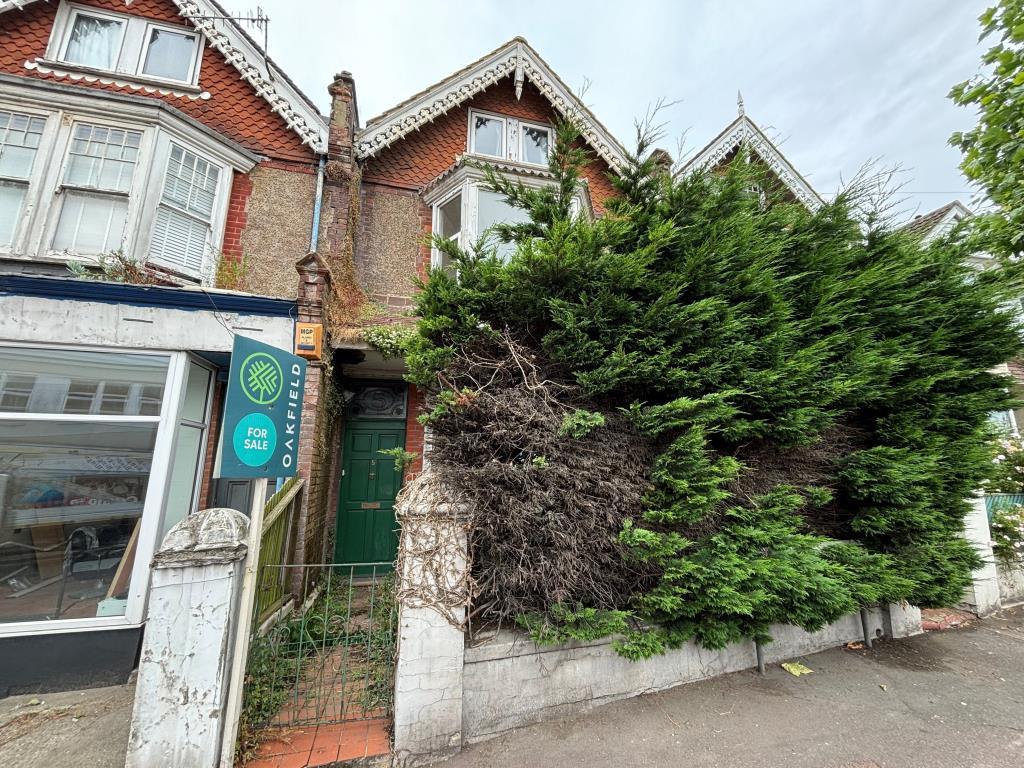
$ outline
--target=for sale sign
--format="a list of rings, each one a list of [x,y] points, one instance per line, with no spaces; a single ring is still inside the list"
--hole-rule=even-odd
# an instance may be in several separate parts
[[[306,361],[285,351],[236,334],[233,347],[223,422],[222,453],[218,478],[289,477],[296,473]]]

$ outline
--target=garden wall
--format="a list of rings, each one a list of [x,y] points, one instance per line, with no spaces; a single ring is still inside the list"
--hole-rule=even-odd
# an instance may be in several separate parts
[[[1024,563],[1013,566],[997,562],[998,580],[1001,601],[1004,607],[1015,603],[1024,602]]]
[[[520,633],[503,632],[485,643],[466,649],[462,693],[462,739],[467,743],[481,741],[529,724],[588,711],[596,706],[720,675],[757,667],[754,642],[733,645],[718,651],[704,650],[691,641],[681,648],[644,661],[633,662],[616,654],[609,640],[553,646],[537,646]],[[791,626],[775,625],[770,631],[775,641],[763,647],[766,663],[782,661],[864,639],[860,616],[853,613],[813,634]],[[903,637],[920,633],[920,611],[911,607],[894,606],[868,612],[868,632],[875,637]]]

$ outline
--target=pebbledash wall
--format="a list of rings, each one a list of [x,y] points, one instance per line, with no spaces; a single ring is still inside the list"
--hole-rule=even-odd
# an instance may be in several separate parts
[[[459,751],[464,744],[482,741],[535,722],[585,712],[599,705],[757,666],[756,647],[750,641],[719,650],[706,650],[691,641],[678,649],[644,661],[632,662],[615,653],[611,640],[538,647],[523,633],[504,631],[468,646],[461,626],[468,594],[465,519],[448,506],[430,504],[430,470],[416,480],[398,509],[402,535],[398,660],[396,668],[394,731],[396,765],[421,765]],[[920,609],[907,605],[889,605],[868,610],[864,618],[852,614],[814,633],[783,624],[771,627],[773,642],[763,647],[765,662],[772,663],[866,638],[901,638],[922,633]]]

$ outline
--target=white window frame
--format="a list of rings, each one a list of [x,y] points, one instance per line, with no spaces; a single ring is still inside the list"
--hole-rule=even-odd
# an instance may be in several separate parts
[[[204,35],[194,27],[155,21],[142,16],[99,9],[66,1],[61,3],[54,20],[45,56],[46,61],[61,68],[86,72],[114,74],[133,82],[169,85],[188,91],[199,92],[199,80],[205,41]],[[122,31],[119,49],[113,68],[99,68],[67,61],[66,54],[75,20],[80,15],[92,16],[121,22]],[[150,32],[154,28],[194,35],[196,40],[187,81],[148,75],[143,72],[145,56],[149,46]]]
[[[527,162],[523,148],[523,140],[524,128],[534,128],[546,131],[548,135],[548,159],[553,149],[554,137],[554,127],[549,124],[540,123],[482,110],[470,109],[468,113],[467,128],[467,152],[480,158],[505,160],[520,164],[529,168],[546,168],[548,164],[547,158],[543,163]],[[502,147],[500,155],[492,155],[479,152],[476,148],[474,123],[477,116],[502,121]]]
[[[518,143],[519,161],[525,165],[541,167],[548,167],[548,162],[553,151],[554,133],[552,126],[544,124],[525,121],[519,121],[517,132],[518,138]],[[527,160],[523,146],[524,128],[532,128],[542,130],[546,132],[548,136],[548,146],[545,161],[541,163],[535,163]]]
[[[59,129],[59,123],[52,111],[46,111],[30,105],[26,106],[20,105],[8,104],[0,100],[0,109],[6,111],[45,119],[45,125],[33,164],[32,172],[26,182],[26,191],[19,219],[15,224],[10,245],[0,245],[0,254],[19,253],[23,248],[28,226],[38,205],[41,188],[51,159],[49,155]]]
[[[89,6],[82,6],[67,4],[68,10],[62,24],[58,25],[58,18],[54,23],[53,36],[59,34],[60,44],[55,57],[60,62],[69,66],[106,71],[117,71],[125,49],[125,39],[128,28],[129,17]],[[118,22],[121,34],[112,70],[68,61],[66,57],[71,41],[71,37],[76,21],[81,16],[93,17]]]
[[[198,272],[159,263],[172,274],[207,286],[212,282],[216,257],[222,247],[235,172],[248,173],[255,165],[256,159],[219,142],[207,133],[164,111],[159,104],[139,105],[105,100],[93,94],[47,94],[43,100],[30,90],[0,83],[0,109],[42,118],[46,121],[20,216],[10,245],[0,247],[0,254],[13,259],[64,264],[71,260],[94,265],[94,256],[70,254],[51,248],[62,204],[61,189],[75,122],[143,132],[128,201],[129,205],[122,249],[132,257],[148,256],[155,219],[172,142],[217,167],[219,178],[205,262]]]
[[[468,125],[468,151],[473,154],[488,158],[508,159],[509,142],[508,138],[509,130],[509,118],[503,115],[479,110],[469,110]],[[477,117],[481,117],[491,120],[498,120],[501,124],[502,147],[499,154],[495,155],[479,152],[476,148],[474,122]]]
[[[143,33],[142,44],[136,68],[136,74],[141,77],[154,80],[158,80],[173,84],[194,84],[198,82],[198,75],[203,47],[202,42],[202,35],[197,29],[152,22],[148,22]],[[164,78],[145,73],[144,68],[151,42],[153,30],[163,30],[178,34],[186,34],[194,36],[196,39],[193,48],[187,80],[178,80],[171,78]]]
[[[147,207],[145,236],[139,240],[145,248],[138,251],[148,261],[157,211],[161,204],[163,187],[170,160],[172,145],[175,144],[219,169],[216,197],[210,221],[210,235],[203,265],[197,274],[186,271],[180,265],[153,259],[152,262],[177,275],[199,279],[204,284],[210,283],[214,277],[213,273],[216,268],[216,256],[221,250],[228,211],[230,193],[234,175],[231,167],[191,143],[169,133],[160,137],[154,156],[153,170],[150,174],[148,191],[146,196],[151,202]],[[196,215],[175,209],[184,215],[200,220]]]
[[[137,226],[140,212],[145,201],[133,192],[140,187],[140,180],[145,179],[151,163],[153,131],[147,127],[114,119],[96,119],[90,116],[73,115],[61,121],[62,126],[55,149],[59,151],[59,165],[53,188],[53,198],[48,205],[49,212],[44,235],[46,254],[51,258],[95,263],[97,255],[83,254],[58,250],[53,245],[68,191],[114,198],[127,199],[126,223],[120,246],[124,253],[130,254],[137,235],[133,231],[133,221]],[[65,184],[64,179],[71,157],[70,149],[75,127],[81,124],[141,133],[140,145],[128,192],[101,190]]]
[[[424,201],[432,208],[431,233],[439,232],[440,207],[457,195],[462,194],[462,224],[458,244],[465,249],[474,244],[480,235],[478,218],[479,208],[479,193],[485,183],[483,174],[480,170],[462,162],[447,183],[427,192]],[[550,175],[539,176],[532,169],[537,167],[531,164],[524,164],[523,171],[528,171],[530,175],[517,175],[513,167],[506,175],[519,180],[526,186],[540,188],[554,184],[554,179]],[[573,215],[593,215],[589,195],[589,189],[586,179],[582,179],[578,190],[571,202]],[[441,267],[441,252],[432,244],[431,251],[431,268]]]
[[[57,352],[61,350],[124,353],[168,357],[168,367],[161,410],[159,416],[100,416],[80,414],[48,414],[0,413],[0,421],[35,421],[143,423],[157,423],[157,429],[150,472],[140,525],[125,614],[120,616],[25,621],[0,623],[0,638],[106,629],[141,627],[145,621],[150,581],[150,563],[158,545],[157,538],[162,527],[177,424],[180,420],[184,380],[189,360],[188,354],[182,351],[33,343],[3,342],[3,347],[44,348]]]

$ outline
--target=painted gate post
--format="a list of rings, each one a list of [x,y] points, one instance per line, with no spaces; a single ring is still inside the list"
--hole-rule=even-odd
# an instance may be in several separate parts
[[[182,520],[168,533],[154,558],[149,613],[142,647],[126,763],[126,768],[213,768],[219,761],[234,635],[238,616],[238,596],[247,549],[248,521],[244,514],[231,509],[206,509]]]
[[[983,566],[973,573],[973,581],[966,591],[964,601],[971,611],[982,617],[989,615],[1001,609],[1001,602],[998,575],[992,545],[991,536],[985,499],[982,494],[977,494],[971,501],[971,510],[965,521],[965,535],[983,560]]]
[[[459,751],[462,745],[463,675],[465,647],[464,625],[468,595],[467,547],[463,505],[441,502],[429,470],[410,483],[403,491],[396,505],[396,514],[401,526],[397,592],[399,634],[395,681],[394,720],[395,765],[408,766],[422,764]]]

